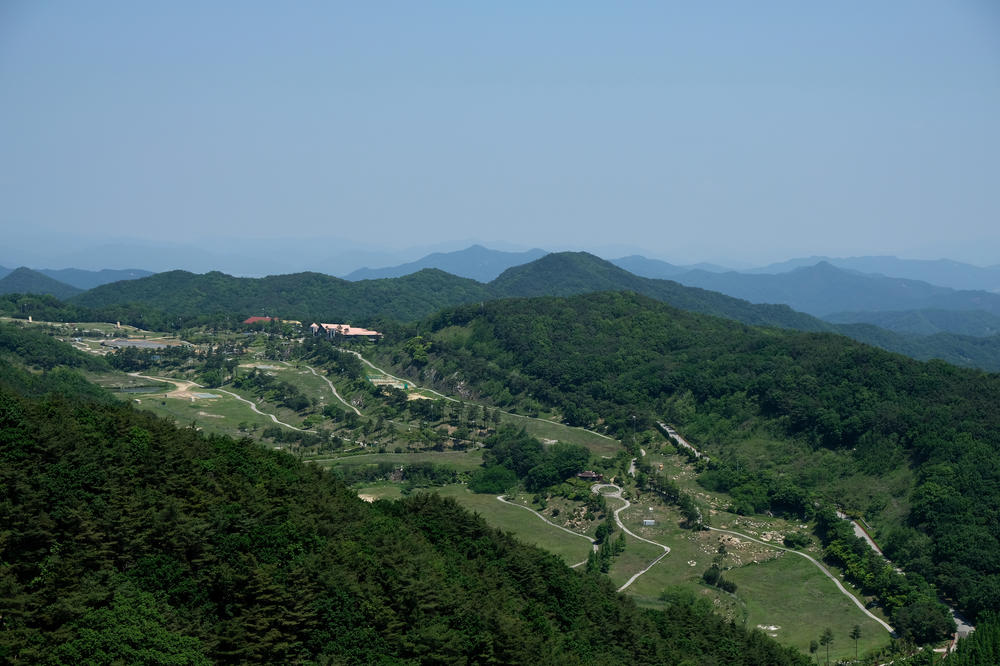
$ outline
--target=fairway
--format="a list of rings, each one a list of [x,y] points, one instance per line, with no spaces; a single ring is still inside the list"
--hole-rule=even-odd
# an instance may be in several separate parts
[[[620,517],[627,527],[641,536],[670,547],[671,552],[624,591],[645,606],[660,606],[659,595],[671,586],[686,587],[717,601],[716,605],[738,623],[745,621],[748,627],[780,627],[767,632],[781,642],[808,652],[809,641],[818,639],[824,628],[830,627],[836,637],[829,654],[843,658],[854,657],[854,643],[847,637],[853,626],[859,624],[863,637],[859,643],[860,651],[886,646],[891,638],[883,627],[869,618],[814,565],[801,557],[743,539],[737,545],[728,539],[728,553],[722,560],[722,567],[733,567],[723,574],[739,586],[734,596],[704,585],[700,577],[713,563],[722,534],[715,532],[687,530],[679,527],[680,516],[676,509],[664,505],[649,495],[621,513]],[[614,563],[609,577],[619,586],[658,554],[654,547],[628,538],[626,551]],[[643,527],[640,523],[646,518],[655,520],[655,526]],[[768,524],[785,522],[773,518]]]
[[[452,497],[465,507],[483,517],[490,525],[512,533],[519,539],[554,553],[570,565],[585,562],[592,547],[589,540],[575,536],[546,523],[525,509],[500,502],[493,494],[475,494],[462,485],[443,486],[437,491],[443,496]]]
[[[501,416],[502,422],[524,428],[530,435],[543,440],[554,440],[586,446],[595,455],[612,457],[622,450],[620,443],[616,440],[602,436],[584,429],[569,426],[551,421],[503,412]]]
[[[478,449],[471,449],[466,451],[444,451],[440,452],[426,451],[411,453],[377,453],[315,458],[310,461],[325,467],[330,467],[340,465],[374,464],[385,462],[397,464],[430,463],[449,466],[460,472],[474,470],[482,464],[482,451]]]
[[[866,616],[813,565],[801,557],[788,553],[776,559],[727,571],[724,575],[738,585],[737,595],[746,605],[748,626],[777,626],[781,629],[767,632],[783,643],[795,646],[807,654],[810,640],[818,640],[824,629],[828,627],[833,631],[834,639],[830,651],[831,660],[842,658],[853,658],[855,654],[854,642],[848,638],[853,625],[859,625],[863,636],[859,643],[861,652],[888,644],[890,637],[884,628]]]

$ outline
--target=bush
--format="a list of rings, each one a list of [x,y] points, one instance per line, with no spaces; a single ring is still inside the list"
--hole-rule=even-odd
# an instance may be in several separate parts
[[[469,487],[473,492],[495,494],[502,493],[517,483],[517,478],[514,472],[500,465],[492,465],[487,467],[478,469],[470,475]]]

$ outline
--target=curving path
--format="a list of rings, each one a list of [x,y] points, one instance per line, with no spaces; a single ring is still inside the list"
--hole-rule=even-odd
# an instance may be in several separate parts
[[[205,388],[202,385],[188,380],[181,380],[162,377],[157,377],[142,375],[138,373],[127,373],[133,376],[145,379],[168,382],[175,386],[175,390],[168,393],[168,395],[178,396],[179,394],[189,392],[191,387]],[[269,418],[276,424],[301,432],[308,432],[305,430],[291,425],[278,420],[274,414],[263,412],[251,401],[230,391],[218,388],[209,389],[215,391],[229,395],[244,403],[248,404],[253,411],[258,414]]]
[[[502,410],[498,410],[499,412],[513,417],[539,421],[544,423],[560,425],[564,427],[571,428],[583,431],[611,441],[617,441],[612,437],[577,426],[570,426],[545,419],[516,414]],[[390,378],[400,382],[406,382],[413,385],[412,380],[404,380],[391,374],[376,366],[365,358],[358,352],[337,347],[339,351],[352,354],[359,358],[362,362],[374,370]],[[421,390],[431,393],[451,402],[461,402],[460,400],[450,397],[430,388],[422,387]]]
[[[327,383],[334,397],[349,408],[353,410],[357,415],[361,416],[361,412],[357,408],[346,401],[338,392],[330,380],[324,375],[317,373],[315,369],[308,365],[302,364],[302,366],[306,368],[314,375],[318,377]],[[289,367],[293,367],[288,362],[280,361]]]
[[[814,558],[805,553],[766,542],[748,535],[730,530],[711,527],[706,525],[707,530],[738,536],[775,549],[796,554],[808,560],[823,572],[836,586],[844,594],[864,613],[873,620],[881,625],[892,635],[896,635],[892,627],[887,623],[870,612],[859,599],[849,592],[833,574]],[[684,445],[694,451],[696,458],[704,456],[683,439],[671,426],[658,421],[658,425]],[[644,456],[645,451],[641,451]],[[618,493],[620,497],[620,488]]]
[[[657,563],[665,557],[671,550],[668,546],[649,540],[634,533],[628,529],[620,519],[619,513],[631,506],[631,502],[621,497],[622,490],[619,486],[612,484],[596,484],[590,489],[595,493],[621,500],[624,504],[613,512],[613,516],[617,525],[626,533],[636,539],[664,549],[664,552],[652,561],[644,568],[635,574],[618,589],[619,593],[631,585],[635,580],[648,571]],[[605,494],[600,491],[604,488],[614,488],[614,492]]]
[[[705,526],[709,530],[734,535],[778,550],[796,554],[808,560],[818,568],[831,580],[832,580],[839,590],[844,594],[864,613],[873,620],[881,625],[891,634],[895,635],[893,628],[887,623],[869,611],[860,600],[847,590],[835,576],[819,562],[816,559],[805,553],[773,544],[736,531]]]
[[[539,513],[529,507],[506,500],[502,495],[496,497],[497,500],[503,503],[523,509],[532,513],[549,525],[575,536],[585,539],[596,547],[593,540],[588,536],[571,530],[562,526],[556,524],[549,520]],[[587,560],[571,565],[572,569],[586,564]]]

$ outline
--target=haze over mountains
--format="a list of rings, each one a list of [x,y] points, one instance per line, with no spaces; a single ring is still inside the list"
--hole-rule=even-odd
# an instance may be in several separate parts
[[[463,250],[444,253],[433,253],[413,262],[385,268],[361,268],[346,275],[345,279],[355,281],[360,280],[399,277],[427,268],[435,268],[458,276],[470,278],[485,283],[491,281],[509,268],[536,260],[546,255],[547,251],[539,249],[534,249],[522,252],[507,252],[489,249],[477,244]]]
[[[152,275],[152,271],[137,269],[105,269],[94,271],[74,268],[56,269],[30,269],[23,266],[15,270],[26,276],[33,273],[40,274],[50,279],[72,287],[78,290],[87,290],[105,284],[122,280],[135,279]],[[16,271],[0,266],[0,280]],[[39,292],[37,287],[30,289],[28,293],[53,293],[51,292]],[[15,289],[5,290],[0,293],[16,293]],[[24,286],[31,286],[31,282],[25,282]],[[39,281],[40,286],[46,282]]]
[[[838,333],[919,359],[940,358],[959,365],[1000,370],[1000,294],[982,290],[959,290],[919,280],[864,273],[825,261],[796,267],[805,260],[793,260],[774,267],[780,273],[736,272],[712,265],[680,266],[634,254],[608,262],[589,253],[551,253],[538,249],[520,252],[495,250],[477,244],[460,251],[430,253],[418,260],[380,269],[358,269],[343,279],[319,273],[298,272],[262,278],[238,278],[216,271],[202,275],[174,270],[151,277],[149,271],[20,270],[0,281],[0,293],[48,293],[88,308],[142,306],[192,317],[216,314],[277,315],[303,319],[335,318],[356,320],[379,316],[411,321],[447,306],[506,297],[563,296],[600,291],[632,291],[687,310],[731,318],[749,324]],[[956,280],[988,285],[993,270],[948,261],[922,262],[883,257],[864,257],[840,261],[876,268],[899,267],[901,271],[949,273]],[[78,296],[78,290],[96,284],[96,288]],[[81,287],[54,281],[58,276]],[[134,282],[109,282],[144,277]]]

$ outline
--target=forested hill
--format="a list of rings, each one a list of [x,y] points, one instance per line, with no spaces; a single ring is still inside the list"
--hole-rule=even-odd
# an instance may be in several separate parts
[[[565,296],[602,291],[632,291],[685,310],[726,317],[748,324],[783,327],[815,331],[833,330],[833,326],[783,305],[753,304],[747,301],[694,287],[687,287],[673,281],[640,277],[587,252],[565,252],[550,254],[536,261],[509,269],[490,284],[492,292],[499,297]]]
[[[121,403],[103,404],[74,393],[69,383],[53,382],[54,394],[26,398],[20,370],[0,359],[0,553],[3,614],[0,618],[0,662],[41,664],[86,663],[162,664],[261,663],[415,664],[420,663],[573,663],[808,664],[806,657],[776,643],[758,630],[747,631],[718,617],[692,597],[669,597],[667,612],[640,609],[600,575],[571,570],[555,556],[512,539],[451,501],[422,493],[395,503],[366,504],[329,472],[258,445],[179,428]],[[42,377],[71,371],[38,369]]]
[[[255,314],[307,321],[337,321],[357,324],[375,318],[412,322],[445,307],[507,297],[542,296],[564,296],[602,291],[632,291],[685,310],[725,317],[748,324],[805,330],[835,332],[919,359],[939,358],[958,365],[1000,370],[1000,337],[977,339],[951,334],[920,338],[866,326],[832,324],[796,311],[785,305],[755,304],[715,292],[684,286],[672,281],[640,277],[586,252],[553,253],[529,263],[509,269],[487,285],[429,268],[403,277],[353,282],[317,273],[303,273],[255,278],[238,278],[215,272],[199,275],[179,270],[101,286],[70,299],[68,305],[89,308],[90,316],[103,320],[119,320],[145,328],[170,329],[218,321],[236,323]],[[76,313],[76,320],[88,314]]]
[[[487,285],[429,268],[403,277],[352,282],[316,273],[304,273],[256,278],[238,278],[215,272],[200,275],[177,270],[140,279],[100,286],[70,300],[70,304],[97,309],[139,304],[175,317],[189,318],[209,314],[226,314],[238,317],[267,314],[286,318],[356,320],[375,316],[405,321],[423,318],[444,307],[511,296],[564,295],[610,290],[639,292],[681,308],[723,316],[754,324],[791,327],[807,330],[831,330],[834,326],[779,305],[756,305],[720,294],[665,281],[638,277],[588,253],[555,253],[521,266],[509,269]]]
[[[207,315],[228,315],[238,318],[254,315],[267,315],[301,320],[352,321],[378,316],[402,320],[417,319],[445,306],[476,301],[488,297],[488,292],[482,284],[469,279],[457,277],[436,269],[426,269],[404,277],[354,282],[318,273],[301,273],[255,278],[237,278],[217,272],[198,274],[181,271],[170,271],[145,278],[100,286],[71,300],[72,304],[96,309],[135,304],[140,304],[175,317],[192,318]]]
[[[537,402],[555,409],[570,424],[605,428],[620,435],[629,431],[633,414],[648,424],[667,418],[718,448],[722,458],[739,456],[745,439],[757,433],[799,443],[785,453],[773,452],[763,460],[776,474],[799,485],[798,494],[833,488],[831,481],[852,474],[865,474],[860,497],[829,497],[866,506],[870,498],[911,507],[906,523],[896,527],[885,545],[888,552],[911,571],[928,577],[972,615],[984,609],[1000,610],[1000,410],[1000,375],[960,369],[940,362],[922,363],[833,335],[758,328],[678,310],[638,295],[602,293],[568,298],[517,299],[450,309],[427,320],[415,330],[424,339],[429,358],[406,360],[414,345],[396,347],[395,361],[415,372],[461,382],[503,406],[530,410]],[[801,450],[833,452],[834,468],[806,467]],[[912,487],[886,487],[886,479],[911,466],[917,471]],[[870,491],[885,487],[884,497]]]

